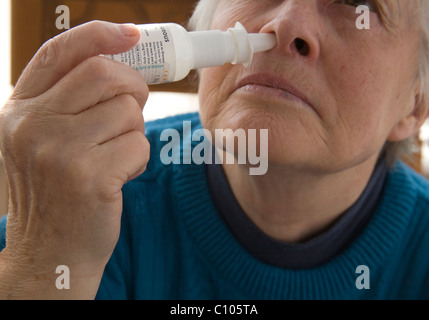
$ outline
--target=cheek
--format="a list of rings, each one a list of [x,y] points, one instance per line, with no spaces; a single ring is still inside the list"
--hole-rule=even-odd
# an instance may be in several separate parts
[[[393,68],[366,68],[363,65],[351,67],[350,77],[345,71],[345,80],[339,80],[340,84],[342,82],[341,90],[337,90],[338,95],[337,99],[340,103],[338,106],[338,115],[340,120],[345,122],[344,126],[357,133],[360,132],[367,135],[373,135],[375,139],[385,139],[394,125],[400,121],[403,113],[407,108],[407,94],[412,90],[409,88],[400,88],[397,74],[391,72]]]
[[[224,106],[226,101],[232,93],[237,78],[236,73],[232,69],[236,70],[240,68],[239,66],[226,65],[222,67],[204,69],[201,73],[200,78],[199,92],[200,110],[200,117],[203,125],[206,129],[213,130],[217,128],[223,128],[223,124],[225,123],[224,114],[225,111]]]
[[[400,119],[407,104],[407,93],[411,91],[408,85],[401,90],[398,88],[401,81],[398,77],[398,68],[390,68],[388,61],[376,64],[368,59],[355,64],[349,63],[340,66],[336,75],[331,74],[330,83],[331,92],[335,92],[336,110],[335,119],[329,135],[333,139],[329,144],[335,148],[335,154],[347,154],[349,159],[354,159],[358,162],[364,160],[370,156],[378,153],[385,143],[392,129]],[[405,84],[410,82],[407,73],[399,73]],[[385,60],[392,60],[387,56],[386,54]]]
[[[225,30],[230,27],[234,26],[237,21],[242,22],[245,26],[247,21],[254,21],[255,17],[256,19],[261,18],[261,12],[266,12],[269,6],[272,6],[272,1],[254,1],[232,0],[220,0],[214,15],[212,22],[212,28],[217,29]]]
[[[334,125],[338,121],[342,121],[344,126],[351,130],[361,128],[365,122],[369,130],[373,122],[379,126],[386,112],[385,107],[391,93],[392,82],[391,81],[392,77],[386,73],[392,68],[383,68],[379,61],[373,61],[369,58],[353,59],[347,59],[340,56],[332,58],[330,62],[325,64],[325,71],[322,73],[326,75],[325,81],[333,99],[332,103],[336,105],[335,112],[329,114],[335,118]],[[366,55],[360,55],[361,58]]]

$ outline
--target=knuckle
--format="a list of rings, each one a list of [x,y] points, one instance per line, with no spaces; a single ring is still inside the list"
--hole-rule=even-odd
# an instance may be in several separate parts
[[[136,145],[140,148],[142,148],[142,146],[144,150],[147,148],[148,144],[147,138],[145,136],[143,132],[139,131],[136,130],[131,132],[131,136],[133,147]]]
[[[22,158],[22,152],[25,151],[28,146],[31,145],[28,134],[23,130],[26,126],[22,119],[14,119],[10,114],[2,113],[0,116],[0,142],[1,150],[4,156],[12,157],[12,161]]]
[[[9,117],[10,117],[11,110],[14,110],[10,108],[9,107],[9,102],[5,102],[7,103],[1,108],[0,109],[0,132],[2,136],[5,135],[6,128],[7,128],[9,123],[10,123]]]
[[[101,57],[96,56],[86,59],[83,66],[86,73],[95,79],[100,82],[108,82],[112,80],[112,69],[111,65],[108,60]]]
[[[150,158],[150,144],[148,140],[144,134],[140,131],[135,131],[135,137],[137,146],[138,144],[139,150],[142,150],[143,155],[142,159],[143,163],[147,164],[149,162]]]
[[[144,158],[144,162],[147,167],[148,162],[149,164],[150,158],[150,144],[147,139],[146,142],[144,144],[144,151],[145,149]]]
[[[144,134],[141,135],[144,137],[143,143],[142,141],[143,150],[147,151],[145,152],[146,156],[147,154],[146,163],[149,162],[150,156],[150,148],[151,148],[149,140],[148,140]]]
[[[108,69],[106,61],[103,60],[105,59],[101,59],[98,57],[88,57],[84,62],[84,69],[86,70],[88,74],[92,74],[96,77],[100,77],[104,75],[108,70],[105,69]]]
[[[134,96],[129,94],[122,94],[119,98],[118,103],[118,107],[121,109],[120,112],[126,114],[126,118],[127,128],[133,129],[138,127],[143,119],[143,114],[138,102]]]
[[[29,117],[21,117],[16,119],[11,119],[7,126],[3,126],[1,139],[2,141],[1,145],[2,145],[3,152],[8,154],[16,163],[20,163],[28,157],[26,155],[33,150],[38,146],[38,133],[33,131],[34,125],[33,120]]]
[[[133,112],[140,112],[139,104],[138,103],[134,96],[130,94],[123,94],[119,96],[120,102],[119,100],[119,104],[123,107],[128,108],[126,109]]]
[[[103,34],[105,32],[106,26],[109,23],[104,21],[98,20],[94,20],[87,23],[87,27],[91,30],[91,32],[96,34],[101,33]]]
[[[64,156],[64,154],[59,153],[55,144],[51,143],[45,143],[37,148],[34,161],[35,165],[36,172],[48,176],[49,172],[58,171],[54,168],[58,168],[62,163],[62,159]]]
[[[43,44],[38,53],[35,57],[39,60],[38,61],[42,67],[47,67],[55,65],[60,57],[60,46],[61,48],[59,37],[54,37],[49,40]],[[62,36],[66,36],[65,34]]]
[[[143,113],[136,99],[132,96],[130,96],[130,99],[132,99],[132,101],[130,101],[129,108],[131,109],[130,112],[130,116],[132,116],[136,121],[137,122],[141,119],[143,118]]]

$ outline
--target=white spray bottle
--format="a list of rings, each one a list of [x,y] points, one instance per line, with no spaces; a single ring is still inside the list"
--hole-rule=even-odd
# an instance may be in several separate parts
[[[251,64],[254,53],[269,51],[277,45],[276,35],[266,33],[248,34],[243,25],[237,22],[234,28],[231,28],[224,32],[218,30],[198,31],[189,32],[180,25],[171,23],[163,24],[157,24],[137,25],[141,32],[141,37],[137,45],[129,51],[119,54],[105,56],[125,64],[140,72],[148,84],[158,84],[179,81],[186,77],[191,70],[224,65],[225,63],[242,64],[247,67]]]

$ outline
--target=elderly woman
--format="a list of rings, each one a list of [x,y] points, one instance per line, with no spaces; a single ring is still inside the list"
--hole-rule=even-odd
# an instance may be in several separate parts
[[[9,214],[1,229],[7,234],[0,257],[0,298],[199,299],[429,299],[429,183],[397,158],[426,119],[429,95],[429,0],[326,1],[322,0],[249,1],[241,0],[201,0],[191,21],[193,29],[227,29],[240,21],[249,32],[275,34],[278,45],[270,51],[256,54],[250,67],[228,65],[201,70],[199,88],[200,112],[145,124],[141,112],[149,92],[141,75],[126,66],[99,56],[126,51],[136,44],[140,35],[134,26],[95,22],[77,27],[46,43],[23,72],[13,94],[1,112],[1,147],[5,160],[10,191]],[[185,121],[191,121],[193,130],[204,128],[213,133],[218,129],[269,129],[268,170],[265,175],[249,175],[250,164],[164,165],[160,160],[162,130],[171,128],[181,132]],[[370,30],[356,28],[356,6],[364,4],[371,10]],[[70,289],[58,290],[57,266],[66,266],[70,273]],[[222,157],[226,151],[217,147],[217,154]]]

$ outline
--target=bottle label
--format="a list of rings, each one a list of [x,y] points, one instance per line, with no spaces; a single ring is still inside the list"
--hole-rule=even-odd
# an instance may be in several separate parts
[[[114,60],[125,64],[140,72],[148,84],[155,84],[168,83],[173,81],[175,76],[175,58],[176,60],[173,38],[169,28],[164,25],[157,24],[141,25],[141,37],[138,44],[131,50],[120,54],[110,55],[109,57]]]

